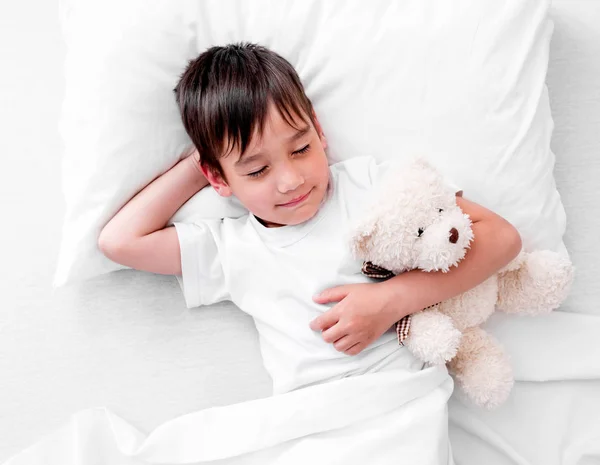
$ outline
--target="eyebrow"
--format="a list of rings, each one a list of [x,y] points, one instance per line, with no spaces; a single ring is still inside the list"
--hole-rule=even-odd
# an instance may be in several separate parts
[[[250,156],[245,156],[242,154],[239,159],[235,163],[234,167],[240,167],[249,164],[256,159],[263,155],[263,152],[258,152]],[[306,125],[305,127],[301,128],[294,134],[288,138],[288,142],[293,142],[297,140],[302,137],[310,131],[311,127]]]

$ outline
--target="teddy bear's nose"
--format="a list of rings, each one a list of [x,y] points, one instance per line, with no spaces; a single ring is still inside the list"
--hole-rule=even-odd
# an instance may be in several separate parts
[[[450,231],[450,234],[449,241],[454,244],[458,241],[459,235],[459,234],[456,228],[452,228]]]

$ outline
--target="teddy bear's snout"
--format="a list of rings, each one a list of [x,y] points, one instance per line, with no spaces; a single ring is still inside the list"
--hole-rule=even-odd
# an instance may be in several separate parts
[[[459,237],[459,234],[457,229],[456,228],[452,228],[450,231],[449,241],[454,244],[458,241]]]

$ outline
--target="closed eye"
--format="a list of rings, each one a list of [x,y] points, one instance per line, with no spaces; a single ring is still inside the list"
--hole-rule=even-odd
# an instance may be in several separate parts
[[[260,170],[249,173],[248,174],[249,177],[251,177],[255,178],[260,176],[265,173],[267,168],[265,167],[264,167],[260,169]]]
[[[306,146],[292,153],[295,154],[301,154],[305,153],[309,150],[310,146],[310,144],[307,144]]]
[[[247,174],[247,176],[254,178],[260,177],[262,175],[266,172],[267,168],[267,167],[260,168],[262,169]],[[294,155],[299,154],[303,154],[307,152],[310,148],[310,144],[308,144],[302,148],[298,150],[293,152]]]

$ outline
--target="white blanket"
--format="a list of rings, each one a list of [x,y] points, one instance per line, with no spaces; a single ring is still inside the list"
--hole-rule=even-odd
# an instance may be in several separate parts
[[[453,383],[445,368],[433,367],[412,373],[399,370],[366,374],[308,387],[276,396],[220,407],[210,408],[181,416],[163,424],[147,436],[115,414],[104,408],[87,409],[75,414],[66,425],[9,460],[5,465],[138,465],[144,463],[180,464],[205,463],[224,465],[292,465],[296,464],[351,465],[405,463],[425,465],[454,464],[448,437],[447,402],[453,390]]]

